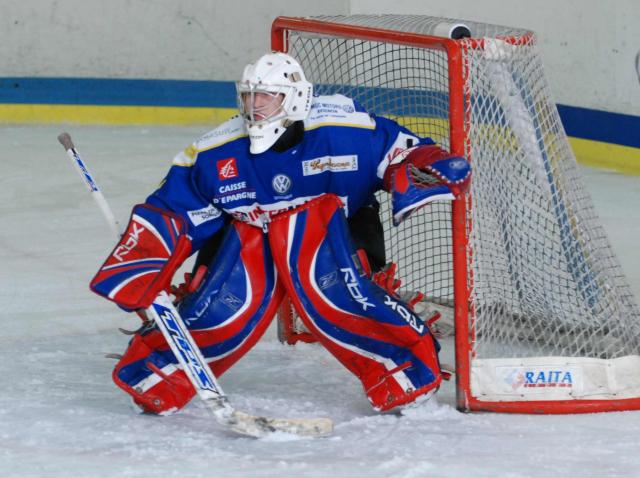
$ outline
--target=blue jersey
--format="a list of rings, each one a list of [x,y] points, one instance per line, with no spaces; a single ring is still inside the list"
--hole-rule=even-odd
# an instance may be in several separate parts
[[[382,179],[390,162],[399,151],[418,144],[433,144],[433,140],[418,137],[395,122],[385,118],[371,116],[350,99],[341,95],[315,97],[308,117],[304,123],[304,139],[297,145],[283,152],[269,151],[255,155],[249,152],[249,140],[242,117],[236,116],[203,136],[174,158],[173,165],[159,189],[147,199],[147,203],[172,211],[186,218],[195,251],[231,217],[265,229],[274,215],[304,203],[325,193],[333,193],[342,199],[348,217],[373,200],[373,194],[382,187]]]

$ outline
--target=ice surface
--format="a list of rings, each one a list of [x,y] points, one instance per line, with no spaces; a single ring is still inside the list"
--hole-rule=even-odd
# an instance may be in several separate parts
[[[0,291],[3,331],[0,340],[0,476],[5,477],[269,477],[440,477],[621,476],[640,476],[640,457],[637,451],[640,412],[563,416],[538,416],[491,414],[462,414],[455,411],[452,385],[446,385],[435,400],[399,415],[378,415],[371,410],[356,380],[318,345],[280,346],[272,328],[254,350],[220,380],[237,409],[274,416],[328,416],[336,420],[335,434],[327,439],[299,439],[281,434],[259,440],[238,437],[220,430],[197,401],[169,418],[136,415],[127,398],[109,379],[114,362],[103,357],[106,352],[122,352],[128,340],[116,327],[135,328],[139,321],[89,292],[86,284],[115,243],[106,224],[55,138],[62,128],[55,126],[4,127],[0,131],[1,156],[0,193]],[[132,204],[142,201],[163,177],[173,155],[202,133],[202,128],[85,127],[67,127],[120,221],[126,222]],[[636,295],[640,298],[640,179],[585,168],[587,184]],[[452,344],[444,343],[448,355]]]

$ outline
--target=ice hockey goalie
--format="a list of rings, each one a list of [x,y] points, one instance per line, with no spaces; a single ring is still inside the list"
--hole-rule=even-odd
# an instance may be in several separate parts
[[[437,341],[424,321],[384,283],[372,280],[372,271],[385,264],[375,246],[361,252],[354,244],[377,242],[358,235],[358,230],[376,230],[377,214],[362,215],[362,211],[376,211],[375,191],[383,189],[392,194],[394,224],[432,201],[452,200],[467,189],[471,170],[465,158],[453,157],[428,138],[421,138],[389,119],[370,115],[351,99],[340,95],[316,97],[298,62],[284,53],[270,53],[247,66],[237,86],[240,114],[206,134],[177,156],[162,185],[134,210],[128,230],[92,281],[93,290],[129,310],[145,308],[159,291],[169,288],[169,278],[192,251],[209,251],[198,258],[208,269],[179,301],[179,310],[215,374],[223,374],[256,343],[268,326],[286,293],[309,330],[332,355],[361,380],[366,396],[376,410],[389,410],[433,393],[442,382]],[[112,374],[115,381],[145,411],[165,415],[184,406],[195,393],[157,329],[146,323],[133,338]]]

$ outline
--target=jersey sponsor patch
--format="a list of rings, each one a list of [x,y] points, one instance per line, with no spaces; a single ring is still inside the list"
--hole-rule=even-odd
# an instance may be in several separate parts
[[[303,175],[306,176],[320,174],[327,171],[336,172],[345,172],[358,170],[358,159],[357,155],[343,155],[341,156],[325,156],[308,160],[302,161]]]
[[[239,181],[241,182],[227,184],[219,187],[218,192],[221,194],[226,194],[231,192],[238,191],[246,190],[247,186],[246,181]]]
[[[203,152],[247,136],[244,124],[244,120],[238,114],[213,130],[200,137],[197,141],[198,152]]]
[[[220,180],[225,180],[234,178],[238,177],[238,171],[235,157],[231,157],[217,161],[217,165],[218,175]]]
[[[282,195],[287,193],[290,189],[292,185],[291,179],[287,175],[281,174],[277,174],[279,175],[274,176],[272,180],[272,186],[275,192]]]
[[[198,139],[199,146],[208,147],[213,142],[218,141],[221,139],[227,139],[235,137],[242,132],[242,128],[243,122],[241,121],[239,116],[235,116],[217,128],[205,134]]]
[[[352,99],[339,94],[334,95],[314,97],[309,115],[305,121],[305,129],[312,129],[326,125],[333,125],[371,129],[375,128],[375,122],[365,111],[359,111]]]
[[[237,201],[250,200],[256,200],[256,194],[255,190],[250,189],[246,189],[235,192],[229,193],[214,197],[213,201],[215,205],[220,204],[225,205],[231,202]]]
[[[256,190],[248,187],[246,181],[240,181],[233,183],[228,183],[223,185],[218,188],[218,195],[217,193],[212,202],[216,205],[220,204],[224,205],[230,202],[249,199],[254,201],[256,198]]]
[[[196,226],[198,226],[204,223],[217,218],[221,216],[222,211],[212,205],[208,206],[198,210],[186,211],[192,223]]]

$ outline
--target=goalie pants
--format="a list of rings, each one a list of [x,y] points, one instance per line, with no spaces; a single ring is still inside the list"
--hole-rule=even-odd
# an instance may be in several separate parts
[[[215,375],[221,375],[254,345],[269,325],[286,290],[302,320],[310,331],[337,359],[360,379],[370,403],[376,410],[386,410],[412,401],[418,396],[436,389],[441,381],[436,342],[426,325],[404,304],[373,283],[364,274],[351,243],[341,201],[333,195],[325,195],[293,210],[277,216],[271,224],[267,235],[257,228],[236,222],[227,235],[219,252],[210,267],[209,275],[200,288],[180,305],[180,311]],[[185,405],[195,393],[158,330],[152,329],[137,334],[113,373],[114,381],[129,394],[144,410],[155,413],[169,413]]]

